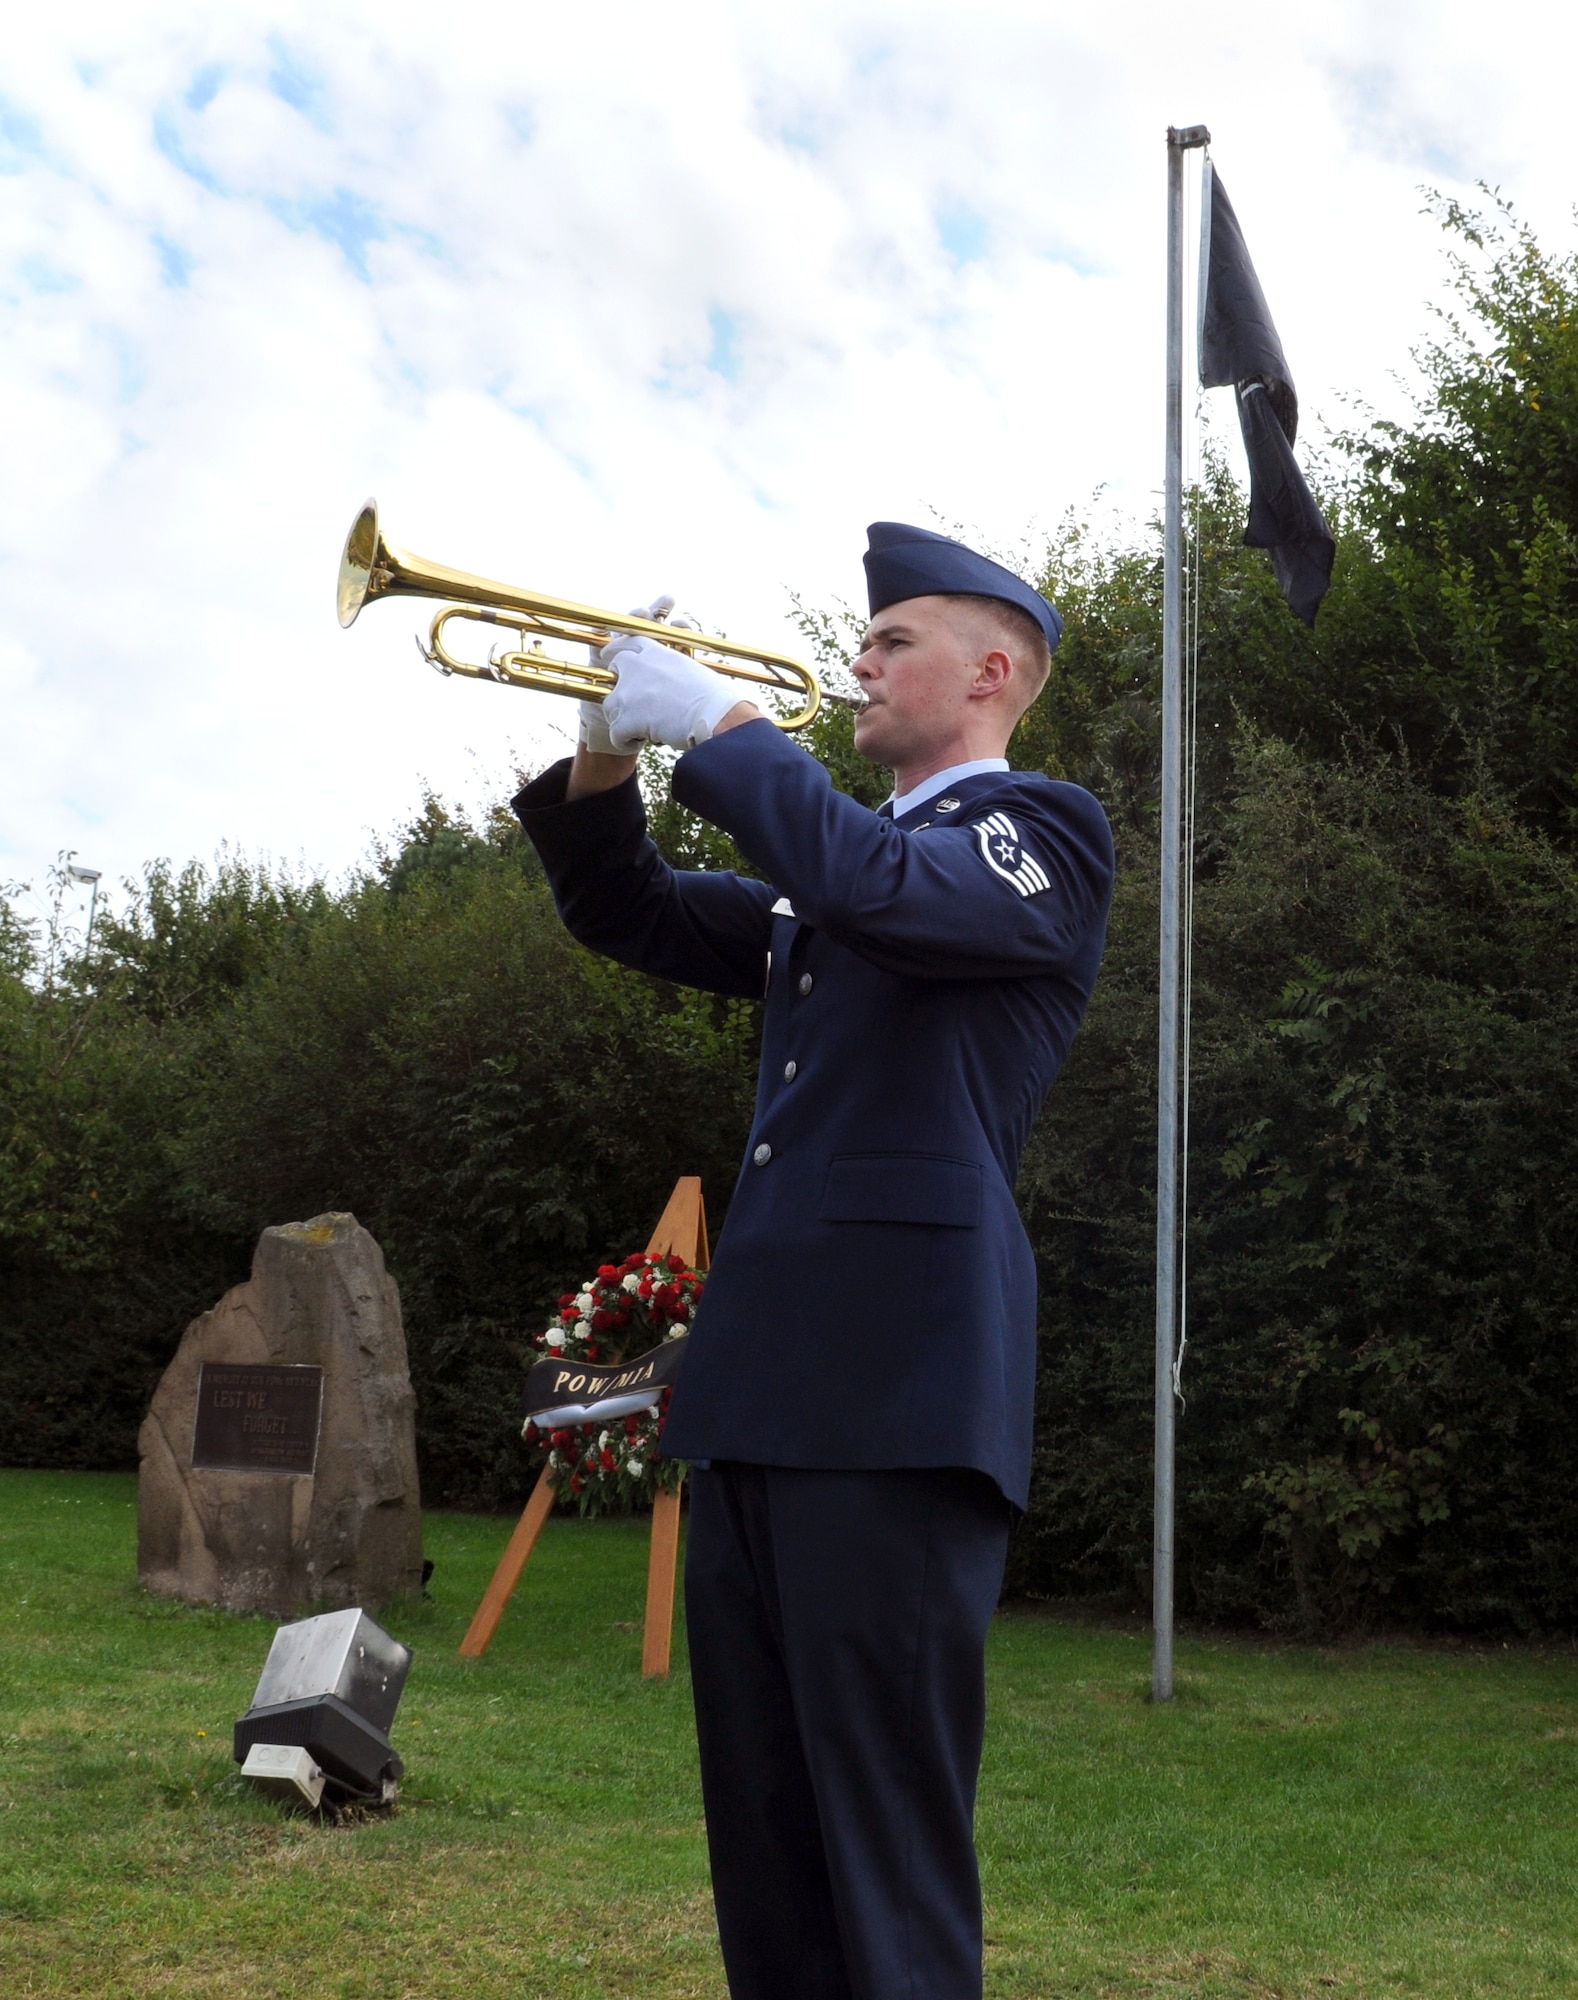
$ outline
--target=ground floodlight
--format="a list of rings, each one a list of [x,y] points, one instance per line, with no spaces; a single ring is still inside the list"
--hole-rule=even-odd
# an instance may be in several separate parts
[[[404,1768],[388,1737],[413,1655],[357,1607],[278,1627],[249,1710],[234,1726],[234,1756],[244,1775],[269,1792],[317,1807],[326,1789],[331,1799],[392,1803]]]

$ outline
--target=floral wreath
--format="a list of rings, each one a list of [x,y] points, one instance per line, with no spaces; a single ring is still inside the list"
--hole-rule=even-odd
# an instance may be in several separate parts
[[[530,1343],[537,1356],[615,1364],[685,1335],[705,1288],[705,1278],[678,1256],[635,1252],[619,1264],[603,1264],[579,1291],[562,1295],[556,1320]],[[583,1515],[623,1511],[651,1503],[659,1489],[677,1490],[685,1476],[685,1462],[657,1456],[671,1390],[664,1386],[657,1410],[640,1411],[604,1424],[542,1429],[529,1421],[522,1433],[535,1465],[548,1465],[561,1501],[575,1503]]]

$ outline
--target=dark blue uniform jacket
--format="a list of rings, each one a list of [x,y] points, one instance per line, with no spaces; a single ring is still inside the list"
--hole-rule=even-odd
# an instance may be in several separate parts
[[[670,869],[648,838],[636,782],[565,805],[566,762],[546,771],[514,801],[571,933],[595,951],[670,981],[766,1002],[758,1098],[747,1150],[665,1429],[664,1450],[676,1456],[823,1468],[978,1467],[1020,1508],[1027,1501],[1034,1373],[1035,1267],[1013,1194],[1020,1152],[1086,1008],[1099,966],[1114,870],[1111,836],[1099,803],[1082,789],[1030,773],[977,773],[893,822],[834,790],[822,766],[764,720],[715,736],[679,759],[673,795],[730,835],[770,881]]]

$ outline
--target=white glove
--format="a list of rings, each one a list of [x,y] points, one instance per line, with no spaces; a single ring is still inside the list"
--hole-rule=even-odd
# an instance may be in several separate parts
[[[629,754],[617,751],[608,727],[608,720],[602,702],[582,701],[579,705],[579,740],[581,747],[595,754]],[[633,607],[630,615],[656,622],[668,622],[676,601],[671,594],[663,593],[649,604]],[[599,665],[611,666],[622,647],[632,642],[633,635],[616,635],[604,648],[597,650],[594,656]],[[682,613],[671,620],[677,629],[700,630],[694,620]]]
[[[607,755],[617,754],[608,726],[603,703],[584,699],[579,705],[579,742],[581,747],[592,753]]]
[[[647,741],[683,751],[708,739],[724,716],[743,699],[736,682],[645,636],[619,633],[596,655],[600,664],[615,668],[619,682],[603,703],[603,717],[616,751],[627,755]]]

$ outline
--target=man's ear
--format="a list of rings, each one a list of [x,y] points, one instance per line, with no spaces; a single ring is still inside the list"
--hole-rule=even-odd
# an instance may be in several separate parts
[[[988,699],[997,697],[1010,685],[1014,674],[1014,665],[1009,652],[995,647],[982,656],[977,664],[969,695],[973,699]]]

